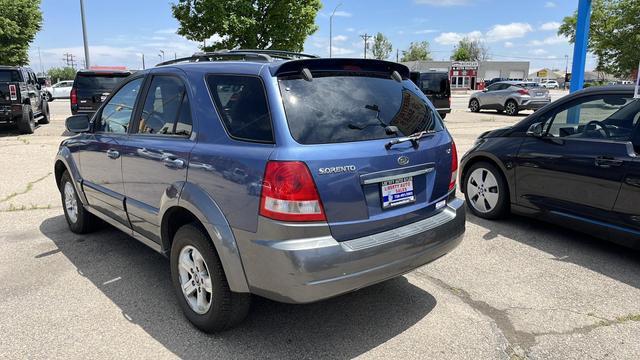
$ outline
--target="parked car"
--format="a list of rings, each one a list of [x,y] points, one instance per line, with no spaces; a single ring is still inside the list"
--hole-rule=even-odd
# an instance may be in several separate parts
[[[496,219],[512,212],[555,223],[636,248],[640,246],[640,120],[640,99],[633,99],[634,87],[617,85],[582,90],[561,99],[533,114],[511,127],[486,132],[479,137],[469,152],[462,157],[461,188],[465,195],[469,209],[477,216],[488,219]]]
[[[237,51],[196,54],[190,58],[174,60],[137,73],[120,83],[90,121],[86,113],[67,118],[67,129],[79,134],[62,142],[55,163],[55,177],[61,193],[65,216],[70,230],[79,234],[92,230],[96,220],[101,219],[169,257],[173,287],[186,317],[204,332],[230,328],[247,314],[251,293],[287,303],[309,303],[349,292],[405,273],[430,262],[455,249],[465,228],[464,201],[456,198],[457,154],[453,140],[427,98],[410,81],[407,66],[379,60],[349,59],[322,59],[284,51]],[[237,183],[240,173],[224,176],[225,163],[242,167],[244,174],[265,174],[249,186]],[[140,149],[164,156],[138,156]]]
[[[56,99],[66,99],[70,98],[71,88],[72,90],[74,80],[63,80],[65,81],[60,81],[53,85],[49,87],[45,88],[47,98],[50,102]]]
[[[478,112],[483,109],[496,109],[499,113],[504,112],[508,115],[515,116],[522,110],[536,110],[550,103],[551,99],[548,90],[539,86],[533,82],[511,81],[505,81],[492,84],[487,88],[480,92],[473,93],[470,97],[469,108],[472,112]]]
[[[560,87],[559,83],[555,80],[546,80],[548,81],[543,81],[541,84],[542,87],[549,89],[559,89]]]
[[[43,98],[40,85],[34,72],[29,68],[24,67],[0,66],[0,123],[16,125],[21,133],[25,134],[29,134],[33,133],[36,127],[36,117],[41,125],[49,123],[49,108],[47,103]]]
[[[101,104],[116,86],[125,78],[132,74],[130,71],[116,70],[79,70],[76,74],[70,94],[70,104],[72,114],[84,113],[90,116],[97,111]]]
[[[430,71],[426,72],[412,72],[412,80],[421,90],[436,108],[442,119],[444,119],[451,111],[451,92],[449,76],[448,72],[436,71]]]

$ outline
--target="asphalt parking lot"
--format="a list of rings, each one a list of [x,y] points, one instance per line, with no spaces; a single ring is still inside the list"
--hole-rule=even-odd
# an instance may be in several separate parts
[[[274,358],[296,358],[509,359],[640,359],[640,254],[573,231],[519,217],[492,223],[469,215],[464,241],[454,252],[405,276],[337,298],[310,305],[285,305],[255,297],[250,315],[238,328],[216,335],[205,335],[194,328],[182,315],[170,286],[168,261],[150,249],[110,227],[89,235],[76,235],[68,231],[52,172],[53,159],[64,134],[64,120],[69,114],[68,100],[51,102],[52,124],[40,126],[33,135],[22,136],[7,128],[0,128],[0,155],[3,160],[0,179],[0,358]],[[489,111],[478,114],[466,112],[467,95],[453,96],[453,112],[445,119],[462,155],[482,131],[510,125],[527,114],[512,118]],[[554,90],[555,99],[563,94]]]

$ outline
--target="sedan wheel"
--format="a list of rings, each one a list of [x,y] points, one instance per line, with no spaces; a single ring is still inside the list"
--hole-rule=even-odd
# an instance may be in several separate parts
[[[515,102],[510,100],[510,101],[507,102],[505,106],[505,113],[510,116],[514,116],[517,115],[518,111],[518,107],[516,103]]]
[[[212,302],[212,284],[209,269],[203,257],[195,247],[189,245],[184,247],[181,251],[179,257],[179,269],[180,283],[182,290],[184,296],[192,310],[198,314],[205,314],[211,306]]]
[[[472,213],[483,218],[494,219],[501,217],[508,209],[509,199],[508,188],[499,169],[492,164],[485,162],[479,162],[472,165],[470,169],[465,172],[464,189],[465,197]]]
[[[474,99],[470,101],[469,109],[473,112],[479,112],[480,110],[480,108],[478,100]]]

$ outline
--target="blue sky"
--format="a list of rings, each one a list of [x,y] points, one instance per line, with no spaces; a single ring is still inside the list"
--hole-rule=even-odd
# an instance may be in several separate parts
[[[572,56],[572,47],[567,40],[556,35],[557,25],[576,9],[578,0],[517,0],[358,0],[325,0],[316,21],[320,29],[305,42],[305,52],[327,56],[329,51],[329,13],[341,3],[333,19],[333,55],[345,57],[363,57],[363,42],[359,34],[382,32],[391,40],[394,50],[391,60],[395,60],[395,51],[406,49],[412,41],[429,40],[434,59],[448,59],[454,46],[460,38],[465,36],[482,40],[489,47],[492,60],[531,60],[531,70],[544,67],[565,68],[565,55]],[[160,50],[165,51],[165,57],[186,56],[198,50],[198,45],[175,34],[178,25],[170,11],[171,0],[84,0],[92,65],[123,65],[133,68],[141,68],[144,53],[147,67],[161,61]],[[65,51],[83,59],[82,36],[78,0],[42,0],[44,25],[30,49],[31,67],[40,72],[40,56],[44,69],[63,65],[62,57]],[[587,68],[592,68],[595,62],[589,57]]]

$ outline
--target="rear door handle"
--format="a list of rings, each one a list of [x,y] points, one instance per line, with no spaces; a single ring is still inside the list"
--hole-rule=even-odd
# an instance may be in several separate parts
[[[185,161],[182,159],[176,158],[164,157],[162,161],[165,166],[169,168],[177,169],[181,169],[185,167]]]
[[[112,159],[116,159],[120,157],[120,153],[116,150],[112,149],[108,149],[106,153],[108,157]]]
[[[621,166],[623,164],[623,160],[618,160],[608,156],[600,156],[595,159],[595,165],[599,167],[606,168]]]

